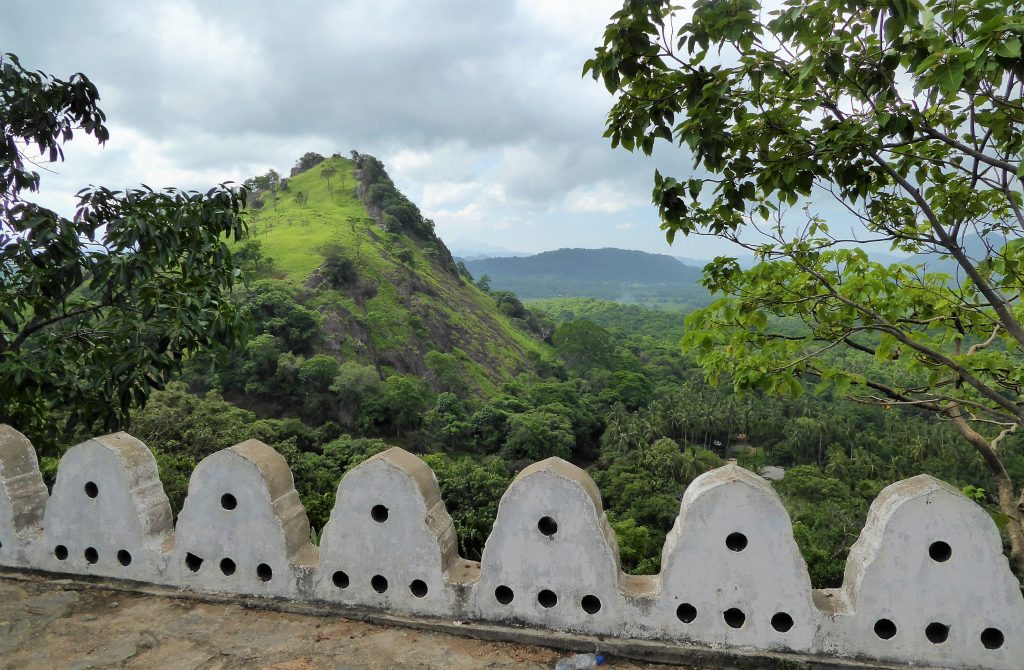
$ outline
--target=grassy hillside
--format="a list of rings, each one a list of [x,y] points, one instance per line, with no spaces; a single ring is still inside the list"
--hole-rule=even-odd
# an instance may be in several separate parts
[[[263,207],[250,210],[251,237],[258,242],[262,258],[256,265],[258,278],[279,282],[296,291],[297,300],[323,314],[324,339],[320,349],[334,355],[429,378],[436,373],[426,359],[431,350],[450,355],[461,373],[484,391],[532,366],[531,362],[551,355],[547,347],[501,312],[492,298],[458,276],[450,254],[415,207],[396,191],[377,161],[365,156],[363,170],[352,160],[336,156],[288,179],[276,196],[268,191],[258,193]],[[322,175],[324,168],[337,170],[329,185]],[[392,204],[396,198],[402,210],[382,205],[381,198]],[[399,212],[403,220],[396,220],[389,212]]]
[[[621,249],[606,248],[602,249],[561,249],[521,258],[490,258],[465,262],[467,266],[476,277],[488,275],[492,288],[515,291],[523,299],[540,299],[560,297],[588,297],[627,303],[691,306],[706,304],[709,298],[707,291],[700,286],[701,270],[683,264],[669,256]]]

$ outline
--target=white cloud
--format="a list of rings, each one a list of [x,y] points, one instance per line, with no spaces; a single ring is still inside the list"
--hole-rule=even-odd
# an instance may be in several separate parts
[[[220,181],[243,179],[273,167],[284,174],[304,151],[332,152],[353,149],[382,158],[394,182],[435,221],[440,235],[484,229],[494,243],[521,250],[579,246],[625,238],[613,226],[624,220],[639,222],[629,245],[664,250],[649,196],[654,165],[673,175],[687,167],[684,152],[669,149],[657,160],[611,148],[602,134],[612,96],[580,71],[622,0],[518,0],[514,3],[430,0],[244,3],[234,0],[207,4],[198,0],[52,0],[6,3],[0,33],[2,47],[19,55],[24,65],[63,77],[82,70],[98,85],[112,140],[102,150],[80,135],[66,147],[67,161],[45,176],[39,201],[69,214],[75,191],[91,182],[115,188],[140,184],[204,189]]]
[[[577,187],[565,196],[565,206],[570,212],[611,214],[620,213],[639,204],[636,198],[625,189],[620,186],[606,182],[597,184]]]
[[[420,205],[426,211],[434,210],[444,206],[463,201],[470,197],[480,193],[484,189],[479,182],[459,182],[443,181],[426,183],[423,187]]]

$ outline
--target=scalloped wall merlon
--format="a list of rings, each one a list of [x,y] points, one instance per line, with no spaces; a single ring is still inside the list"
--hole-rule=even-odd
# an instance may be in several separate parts
[[[173,539],[171,509],[159,479],[156,462],[152,453],[143,443],[126,433],[121,432],[90,439],[69,449],[61,459],[52,493],[47,504],[43,522],[44,532],[33,550],[33,567],[51,571],[159,583],[164,583],[165,557],[163,550]]]
[[[41,532],[48,494],[40,473],[35,449],[26,437],[11,427],[0,423],[0,565],[15,567],[27,567],[31,562],[27,553],[31,544]]]
[[[459,558],[454,526],[441,498],[437,481],[432,471],[421,459],[398,448],[393,448],[369,459],[349,472],[339,484],[334,508],[321,536],[321,559],[314,592],[318,598],[330,602],[388,609],[399,613],[445,616],[460,610],[467,579],[476,575],[479,565]]]
[[[952,487],[926,474],[892,484],[882,491],[871,506],[864,529],[849,554],[843,588],[826,593],[834,603],[821,646],[835,654],[845,656],[867,655],[875,658],[922,665],[1019,670],[1024,658],[1024,599],[1002,551],[999,533],[989,514]]]
[[[814,604],[808,571],[793,537],[791,521],[776,492],[764,479],[735,465],[727,465],[697,477],[685,491],[678,516],[663,549],[659,599],[651,618],[662,635],[705,645],[806,652],[812,651],[822,618]]]
[[[561,459],[551,458],[527,467],[517,476],[501,499],[495,523],[482,555],[480,580],[476,599],[477,613],[480,618],[498,622],[524,623],[560,630],[596,634],[614,634],[625,626],[628,616],[620,583],[622,579],[615,536],[602,509],[600,495],[592,479],[581,469]]]
[[[319,550],[309,542],[310,528],[305,511],[294,488],[292,475],[284,458],[269,446],[257,440],[250,440],[210,455],[198,464],[190,479],[188,494],[178,519],[175,547],[168,564],[168,574],[177,585],[191,589],[254,595],[297,597],[317,564]]]
[[[699,476],[685,491],[675,523],[665,542],[660,575],[632,577],[621,572],[615,536],[602,508],[600,493],[588,473],[556,457],[524,468],[504,494],[480,564],[459,557],[455,532],[433,472],[420,458],[394,447],[353,468],[339,483],[335,505],[318,548],[309,543],[309,524],[284,458],[269,446],[253,439],[208,456],[195,468],[176,530],[150,449],[125,432],[94,438],[72,448],[62,458],[52,496],[47,497],[31,442],[11,427],[0,425],[0,565],[162,584],[189,590],[282,598],[360,608],[407,616],[425,616],[647,641],[676,649],[681,644],[706,648],[864,659],[956,669],[1018,670],[1024,657],[1024,598],[1003,554],[998,530],[986,512],[950,486],[924,475],[892,484],[878,496],[849,558],[843,588],[814,592],[794,538],[790,518],[769,482],[732,464]]]

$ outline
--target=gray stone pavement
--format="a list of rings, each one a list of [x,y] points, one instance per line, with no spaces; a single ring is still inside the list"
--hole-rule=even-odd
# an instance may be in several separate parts
[[[0,578],[0,667],[4,669],[99,668],[224,669],[308,670],[326,668],[345,670],[409,669],[494,670],[517,668],[536,670],[552,668],[564,652],[520,644],[480,641],[446,634],[374,624],[340,618],[254,609],[234,604],[218,604],[126,592],[41,576]],[[656,670],[671,667],[610,659],[606,667],[624,670]]]

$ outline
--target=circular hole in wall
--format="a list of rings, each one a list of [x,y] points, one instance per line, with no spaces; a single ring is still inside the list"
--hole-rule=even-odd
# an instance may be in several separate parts
[[[684,623],[690,623],[694,621],[697,615],[697,611],[693,605],[689,603],[681,603],[676,610],[676,615],[679,620]]]
[[[883,618],[876,621],[874,628],[874,632],[879,638],[887,640],[893,638],[897,632],[897,628],[894,622],[888,619]]]
[[[545,589],[539,592],[537,598],[539,604],[545,608],[553,608],[557,603],[557,596],[553,591]]]
[[[348,587],[350,581],[348,576],[345,572],[341,571],[335,571],[332,576],[332,580],[335,586],[340,589],[344,589]]]
[[[186,566],[192,573],[198,572],[205,560],[191,553],[187,553],[185,559]]]
[[[236,570],[236,564],[232,559],[228,558],[223,558],[220,562],[219,566],[221,571],[225,576],[229,576],[233,575]]]
[[[723,617],[726,623],[732,628],[738,629],[742,627],[745,622],[745,615],[743,611],[737,608],[731,608],[723,612]]]
[[[508,586],[500,585],[495,589],[494,594],[495,599],[501,604],[510,604],[514,598],[514,592]]]
[[[84,491],[86,495],[90,498],[96,498],[98,495],[98,486],[94,482],[88,481],[84,486]]]
[[[67,548],[63,545],[57,545],[54,550],[54,554],[57,559],[63,561],[67,559],[69,553]]]
[[[237,506],[237,499],[233,494],[227,493],[222,496],[220,501],[223,509],[228,510],[234,510]]]
[[[942,644],[947,640],[949,632],[949,626],[938,622],[932,622],[927,626],[925,631],[927,639],[934,644]]]
[[[86,560],[89,564],[94,564],[98,562],[98,553],[96,549],[92,547],[88,547],[84,552],[84,556]]]
[[[117,558],[119,563],[123,566],[129,566],[132,562],[132,555],[126,550],[122,549],[117,552]]]
[[[776,631],[783,632],[787,632],[793,627],[794,623],[793,619],[788,613],[782,612],[777,612],[771,619],[771,624]]]
[[[380,575],[375,575],[371,580],[371,585],[374,590],[378,593],[383,593],[387,591],[388,587],[388,582],[386,578]]]
[[[935,562],[946,562],[951,556],[952,551],[949,544],[943,541],[938,541],[932,543],[929,547],[929,555]]]
[[[1004,643],[1004,635],[998,628],[987,628],[981,633],[980,640],[986,649],[999,649]]]
[[[424,581],[418,579],[412,581],[409,587],[412,594],[418,598],[422,598],[426,596],[428,592],[428,587]]]
[[[273,577],[273,570],[267,563],[261,563],[257,566],[257,570],[256,570],[258,578],[263,582],[270,582]]]
[[[374,505],[371,510],[371,518],[378,523],[383,523],[388,520],[389,512],[387,507],[382,505]]]
[[[747,547],[748,541],[747,537],[743,533],[733,532],[728,535],[726,539],[726,547],[732,551],[737,552],[743,551]]]
[[[550,537],[557,533],[558,525],[554,519],[548,516],[543,516],[538,522],[538,530],[544,535]]]
[[[585,595],[581,601],[581,606],[584,611],[589,614],[595,614],[600,611],[602,604],[599,598],[593,595]]]

